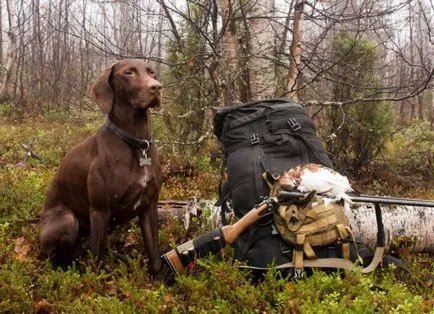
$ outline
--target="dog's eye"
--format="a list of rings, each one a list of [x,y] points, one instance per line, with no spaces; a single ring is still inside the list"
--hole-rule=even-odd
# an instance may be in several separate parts
[[[127,70],[123,73],[126,75],[132,75],[135,73],[131,70]]]

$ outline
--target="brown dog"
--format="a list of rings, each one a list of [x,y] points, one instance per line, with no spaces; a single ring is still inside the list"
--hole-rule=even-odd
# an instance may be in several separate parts
[[[80,240],[83,235],[90,234],[90,250],[94,257],[99,257],[104,243],[105,236],[110,228],[127,222],[136,216],[138,216],[145,247],[149,260],[149,268],[152,273],[157,273],[162,266],[158,248],[157,205],[161,182],[160,166],[155,145],[152,141],[149,108],[159,108],[161,104],[161,85],[155,78],[155,74],[146,61],[135,59],[126,59],[116,63],[102,74],[93,89],[98,105],[108,114],[106,124],[95,133],[70,151],[64,158],[52,182],[41,214],[40,227],[40,241],[42,252],[55,262],[62,264],[69,263],[80,254]]]

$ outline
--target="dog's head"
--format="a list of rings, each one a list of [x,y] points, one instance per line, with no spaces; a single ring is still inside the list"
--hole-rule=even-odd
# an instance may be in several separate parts
[[[162,84],[156,80],[156,76],[154,71],[151,67],[148,62],[140,59],[124,59],[115,63],[109,68],[104,71],[94,86],[93,91],[96,101],[100,108],[106,113],[110,112],[112,108],[114,99],[123,103],[127,103],[135,108],[152,108],[159,109],[161,105]]]

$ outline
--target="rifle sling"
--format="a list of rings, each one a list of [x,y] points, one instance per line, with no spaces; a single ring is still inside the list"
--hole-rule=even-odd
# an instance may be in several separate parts
[[[355,266],[355,264],[349,260],[344,258],[319,258],[314,260],[303,260],[303,267],[314,268],[326,268],[349,269],[353,269]],[[377,247],[375,251],[374,257],[369,265],[360,271],[365,274],[373,271],[378,265],[382,260],[385,248],[383,247]],[[293,262],[289,262],[271,268],[277,269],[281,269],[294,268],[295,266]],[[265,267],[261,267],[242,265],[238,267],[241,268],[255,270],[261,270],[265,271],[270,268]]]

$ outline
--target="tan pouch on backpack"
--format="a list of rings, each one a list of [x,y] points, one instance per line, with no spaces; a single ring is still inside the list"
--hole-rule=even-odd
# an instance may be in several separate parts
[[[303,268],[303,264],[304,254],[309,259],[317,259],[313,247],[319,247],[328,245],[334,243],[341,245],[343,258],[350,260],[350,243],[348,240],[351,236],[353,244],[355,242],[354,237],[351,231],[348,218],[345,213],[343,206],[331,200],[325,199],[315,194],[307,196],[307,200],[295,200],[288,204],[280,204],[277,210],[274,214],[274,222],[277,229],[283,238],[295,247],[293,255],[294,268]],[[270,188],[270,196],[277,195],[281,188],[276,178],[270,180],[266,173],[262,176]]]
[[[294,257],[295,268],[302,268],[303,253],[310,259],[315,259],[316,255],[312,247],[328,245],[334,243],[338,243],[342,245],[343,257],[349,259],[350,255],[350,250],[349,243],[345,240],[352,234],[349,225],[349,221],[344,212],[343,206],[332,202],[328,203],[318,196],[314,196],[312,200],[306,205],[299,205],[291,204],[289,205],[281,204],[274,215],[274,221],[277,229],[284,239],[295,246]]]

